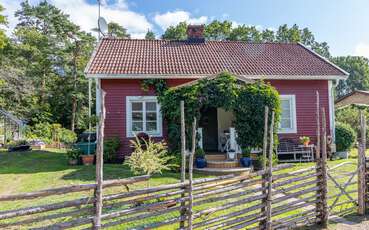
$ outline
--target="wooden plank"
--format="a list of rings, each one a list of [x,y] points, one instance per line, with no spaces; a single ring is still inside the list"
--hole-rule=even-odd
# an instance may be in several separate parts
[[[181,123],[181,182],[184,183],[186,178],[186,140],[185,121],[185,113],[184,102],[182,99],[180,102]],[[180,212],[181,216],[181,220],[183,220],[185,219],[186,209],[185,205],[186,206],[185,202],[182,202],[181,204],[181,208]],[[184,221],[181,221],[180,224],[180,228],[183,228],[185,224]],[[184,195],[183,193],[182,198],[184,198],[185,194]]]
[[[359,146],[358,165],[358,214],[360,215],[364,215],[366,207],[365,206],[365,196],[366,192],[365,179],[365,161],[366,141],[366,120],[365,115],[364,115],[362,110],[360,110],[360,121],[361,137]]]
[[[196,228],[210,225],[220,221],[227,220],[231,219],[244,214],[261,208],[266,206],[263,204],[259,204],[243,209],[239,210],[235,212],[224,214],[211,219],[205,219],[204,221],[196,223],[193,227]]]
[[[267,157],[268,138],[268,125],[269,111],[269,107],[267,106],[265,106],[264,110],[264,128],[263,147],[263,159],[266,159]],[[266,188],[266,184],[267,183],[263,182],[267,180],[266,175],[265,173],[262,177],[263,181],[262,182],[262,188]],[[266,210],[264,206],[261,210],[261,213],[264,213],[266,216]],[[263,229],[266,225],[266,223],[262,222],[260,224],[261,229],[262,227]],[[262,169],[266,169],[266,160],[264,160]],[[263,189],[262,192],[265,196],[266,194],[266,189]],[[262,202],[265,203],[267,202],[266,199]]]
[[[327,162],[326,164],[327,158],[327,141],[326,120],[326,116],[325,109],[323,106],[322,111],[322,143],[321,170],[322,174],[321,189],[321,211],[320,209],[321,214],[320,218],[322,226],[326,228],[328,224],[328,220],[329,212],[328,214],[327,196],[328,192],[327,185],[327,180],[328,176],[327,169]]]
[[[268,230],[272,230],[272,184],[273,180],[272,169],[272,161],[274,145],[274,118],[275,114],[273,110],[272,113],[269,137],[270,143],[269,142],[268,165],[268,183],[268,187],[266,205],[266,229]]]
[[[106,94],[102,89],[100,90],[101,94],[101,107],[100,111],[101,111],[98,129],[97,145],[96,158],[96,186],[94,196],[95,194],[95,216],[93,229],[97,230],[101,229],[101,219],[103,202],[103,196],[102,192],[103,188],[103,152],[104,134],[105,112],[105,98]]]
[[[96,188],[96,184],[80,184],[78,185],[64,186],[62,187],[50,189],[42,190],[34,192],[25,193],[12,195],[4,195],[0,196],[0,201],[6,201],[26,199],[32,199],[41,197],[45,197],[54,195],[58,195],[70,193],[86,191],[95,189]],[[132,177],[130,178],[124,179],[110,180],[104,181],[103,186],[103,188],[116,186],[127,185],[148,180],[150,177],[145,175],[143,176]]]
[[[187,212],[188,218],[188,229],[191,230],[192,230],[193,220],[193,164],[196,146],[196,119],[195,116],[192,125],[192,148],[189,159],[189,187],[188,192],[189,197],[188,214]]]

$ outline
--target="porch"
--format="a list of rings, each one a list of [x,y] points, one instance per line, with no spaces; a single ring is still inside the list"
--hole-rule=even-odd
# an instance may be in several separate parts
[[[206,152],[205,158],[207,162],[207,167],[203,168],[196,168],[193,170],[200,172],[214,175],[231,174],[247,174],[251,169],[240,166],[239,158],[242,151],[236,141],[237,135],[234,125],[234,115],[231,111],[227,111],[222,108],[217,108],[211,107],[202,110],[199,125],[198,131],[199,140],[198,145]]]

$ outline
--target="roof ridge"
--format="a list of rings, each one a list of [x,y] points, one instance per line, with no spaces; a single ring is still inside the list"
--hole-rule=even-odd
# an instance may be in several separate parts
[[[266,44],[285,45],[297,45],[300,43],[296,42],[273,42],[267,41],[269,42],[265,42],[259,41],[261,42],[253,41],[252,41],[232,40],[206,40],[205,43],[235,43],[254,44]],[[186,43],[189,41],[187,40],[182,40],[162,39],[155,39],[135,38],[129,38],[109,37],[104,37],[100,40],[112,40],[131,41],[143,41],[162,42],[160,41],[167,42],[182,42]],[[194,42],[189,42],[192,43]]]

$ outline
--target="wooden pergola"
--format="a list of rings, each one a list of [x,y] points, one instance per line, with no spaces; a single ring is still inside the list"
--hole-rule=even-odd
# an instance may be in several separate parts
[[[25,122],[12,114],[9,112],[2,109],[0,109],[0,143],[5,144],[7,140],[11,139],[16,140],[22,139],[22,132],[25,125]]]

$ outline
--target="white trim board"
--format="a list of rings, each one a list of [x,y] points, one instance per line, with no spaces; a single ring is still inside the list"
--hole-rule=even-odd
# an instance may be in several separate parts
[[[279,128],[278,133],[279,134],[292,134],[297,133],[297,123],[296,106],[296,96],[294,95],[280,95],[281,100],[282,99],[286,99],[290,100],[291,109],[290,114],[292,121],[292,128],[290,129],[285,129]]]
[[[131,114],[132,116],[132,111],[131,102],[137,101],[138,102],[156,102],[157,124],[157,131],[155,132],[147,132],[146,130],[137,132],[137,133],[142,132],[146,132],[149,136],[154,137],[162,137],[163,135],[163,125],[162,116],[160,108],[160,104],[158,103],[157,98],[156,96],[126,96],[126,136],[127,138],[131,138],[135,136],[135,133],[131,130],[132,126],[132,119]],[[143,116],[145,116],[146,115],[145,110],[145,106],[143,106]],[[143,123],[145,123],[145,119],[144,118]]]
[[[87,73],[86,76],[87,78],[110,79],[197,79],[207,77],[215,76],[218,74],[93,74]],[[340,75],[237,75],[237,76],[254,80],[264,79],[265,80],[333,80],[346,79],[348,76]]]

